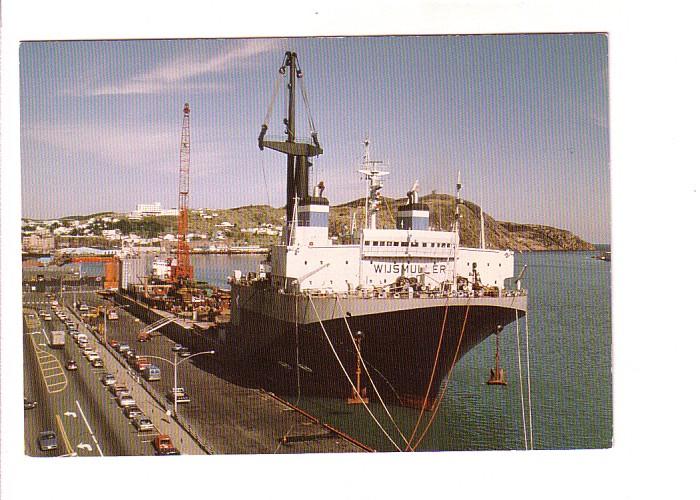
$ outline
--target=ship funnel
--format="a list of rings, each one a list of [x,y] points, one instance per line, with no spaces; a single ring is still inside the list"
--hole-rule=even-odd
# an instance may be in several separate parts
[[[429,209],[428,204],[420,203],[418,199],[418,181],[416,180],[412,188],[407,194],[407,203],[399,208],[397,220],[397,229],[412,230],[429,230]]]

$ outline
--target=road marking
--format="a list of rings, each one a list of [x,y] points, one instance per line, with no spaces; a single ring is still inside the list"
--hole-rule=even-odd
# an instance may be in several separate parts
[[[58,393],[64,391],[68,384],[68,381],[59,361],[54,355],[43,350],[38,346],[34,336],[30,337],[34,348],[34,352],[38,363],[42,378],[48,393]],[[59,378],[58,382],[49,383],[49,379]],[[59,373],[52,373],[58,369]]]
[[[76,399],[76,404],[81,415],[85,423],[94,442],[100,455],[100,456],[104,457],[104,455],[98,442],[90,426],[80,405],[78,401]]]
[[[74,456],[75,452],[72,447],[67,435],[65,429],[61,420],[59,416],[55,415],[58,427],[61,434],[66,445],[69,456]]]

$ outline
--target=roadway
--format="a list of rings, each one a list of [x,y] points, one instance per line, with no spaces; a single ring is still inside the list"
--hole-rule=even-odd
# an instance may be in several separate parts
[[[52,321],[41,320],[39,329],[33,328],[24,332],[24,377],[25,397],[37,401],[37,408],[24,411],[25,429],[25,453],[31,456],[53,456],[62,455],[95,456],[153,455],[154,451],[151,442],[156,432],[139,432],[123,414],[115,399],[99,379],[106,371],[102,368],[93,368],[72,338],[67,334],[65,349],[53,349],[48,344],[48,333],[52,330],[68,330],[52,311]],[[39,450],[37,438],[41,430],[53,430],[58,434],[58,450],[44,451]],[[25,295],[25,308],[51,310],[43,294],[34,293]],[[70,358],[76,361],[78,369],[74,371],[65,370],[65,364]]]

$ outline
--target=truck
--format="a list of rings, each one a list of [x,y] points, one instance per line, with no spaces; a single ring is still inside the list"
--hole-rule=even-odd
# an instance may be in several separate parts
[[[61,330],[55,330],[50,332],[49,343],[52,348],[58,348],[63,349],[65,346],[65,331]]]

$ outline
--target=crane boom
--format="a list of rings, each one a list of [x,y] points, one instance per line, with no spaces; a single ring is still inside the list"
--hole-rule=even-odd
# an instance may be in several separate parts
[[[189,104],[185,102],[180,148],[179,185],[178,218],[178,230],[177,261],[172,274],[174,282],[193,281],[193,269],[190,263],[190,249],[187,242],[188,224],[189,186],[190,154],[190,111]]]

